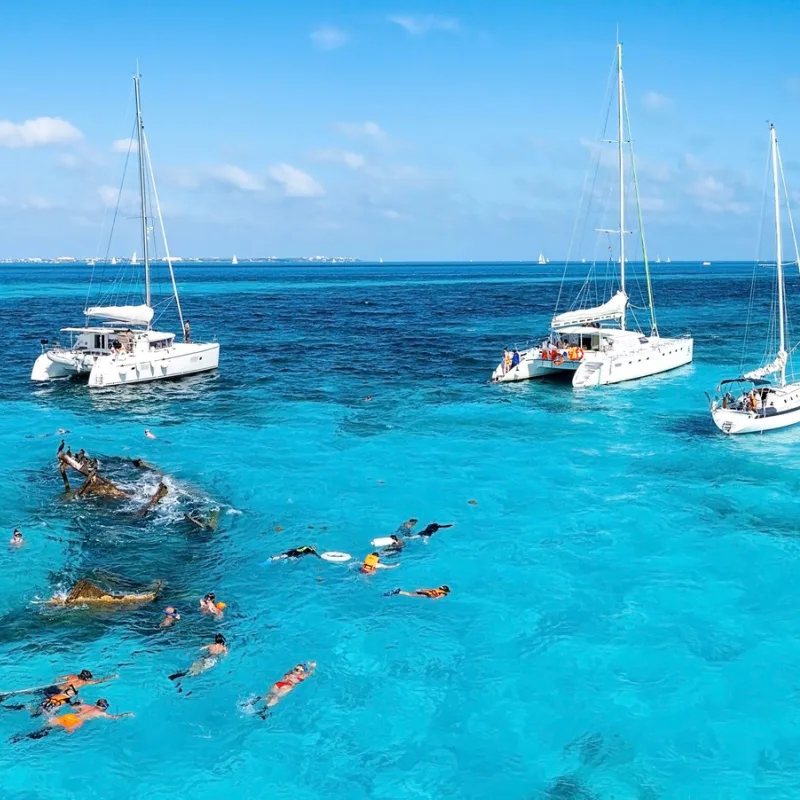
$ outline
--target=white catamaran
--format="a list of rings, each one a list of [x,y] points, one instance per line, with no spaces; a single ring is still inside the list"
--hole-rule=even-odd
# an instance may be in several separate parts
[[[139,174],[139,189],[144,282],[144,302],[138,305],[116,304],[119,297],[125,303],[132,287],[125,292],[117,279],[112,284],[112,290],[104,299],[108,304],[86,307],[83,314],[88,318],[105,321],[92,327],[63,328],[63,332],[70,334],[72,345],[48,347],[48,340],[42,340],[42,354],[36,359],[31,375],[33,381],[45,381],[88,374],[88,387],[106,387],[148,382],[191,375],[216,369],[219,361],[219,346],[218,342],[202,343],[191,341],[188,320],[184,320],[165,232],[149,149],[142,121],[139,74],[134,76]],[[151,201],[158,219],[168,266],[172,292],[163,302],[154,305],[151,290],[150,219],[148,213]],[[184,341],[176,341],[176,333],[153,330],[152,324],[156,311],[160,316],[174,301]],[[130,263],[136,265],[135,253]]]
[[[775,128],[771,124],[770,135],[774,204],[776,261],[776,296],[772,309],[777,311],[777,326],[770,325],[771,333],[777,328],[777,352],[773,349],[768,363],[737,378],[722,381],[717,388],[717,395],[711,401],[711,414],[714,422],[721,431],[727,434],[740,434],[775,430],[800,423],[800,382],[787,383],[786,375],[790,354],[786,349],[786,299],[784,282],[781,225],[781,186],[785,194],[787,211],[795,249],[795,264],[800,265],[800,253],[797,245]]]
[[[552,317],[550,334],[541,344],[521,351],[507,352],[491,377],[494,382],[511,382],[543,377],[558,376],[571,378],[573,387],[589,387],[623,382],[665,372],[690,363],[693,357],[693,341],[691,337],[663,338],[658,333],[643,232],[633,151],[622,70],[622,49],[619,43],[616,51],[618,134],[619,206],[619,229],[600,232],[619,236],[619,256],[612,261],[618,264],[619,280],[614,292],[603,303],[589,307],[578,307],[590,299],[590,292],[581,290],[571,310]],[[626,287],[625,222],[625,144],[630,145],[632,172],[637,206],[651,322],[650,335],[629,327],[627,320],[629,298]],[[624,139],[627,127],[628,140]]]

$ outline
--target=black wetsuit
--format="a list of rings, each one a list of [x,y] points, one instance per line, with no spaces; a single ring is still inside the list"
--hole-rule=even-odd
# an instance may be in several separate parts
[[[272,559],[275,560],[285,558],[300,558],[306,556],[311,556],[320,557],[314,547],[308,546],[302,546],[297,548],[293,548],[277,556],[273,556]]]
[[[441,529],[452,527],[452,524],[439,524],[434,522],[427,525],[424,529],[420,531],[417,535],[421,537],[429,537],[433,535]]]

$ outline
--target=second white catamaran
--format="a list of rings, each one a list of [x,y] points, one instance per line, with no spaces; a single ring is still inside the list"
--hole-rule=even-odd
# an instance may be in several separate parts
[[[116,277],[102,304],[84,308],[86,318],[103,321],[95,326],[64,328],[71,338],[71,345],[48,347],[47,340],[42,340],[42,352],[33,365],[31,380],[40,382],[87,375],[89,387],[96,388],[142,383],[191,375],[217,369],[219,360],[219,344],[215,342],[204,343],[191,341],[189,322],[183,316],[159,202],[149,150],[142,120],[139,75],[134,76],[136,108],[136,147],[139,164],[139,186],[144,286],[143,302],[137,305],[127,304],[133,287]],[[151,290],[151,216],[157,216],[169,272],[171,292],[161,303],[155,303]],[[152,329],[153,316],[160,316],[174,304],[184,341],[176,341],[176,334]],[[135,252],[129,265],[137,266]],[[133,140],[129,152],[135,147]]]
[[[619,201],[619,229],[601,232],[619,236],[619,279],[614,292],[598,305],[583,307],[592,296],[591,291],[581,291],[572,309],[552,317],[550,334],[541,344],[519,351],[507,352],[491,377],[494,382],[512,382],[536,378],[562,376],[570,378],[574,387],[586,387],[613,384],[662,373],[690,363],[693,357],[693,338],[664,338],[659,335],[653,301],[648,262],[641,223],[641,214],[622,69],[622,47],[617,43],[616,64],[617,82]],[[632,174],[636,197],[651,323],[649,335],[628,325],[629,296],[626,285],[625,214],[625,144],[630,146]]]

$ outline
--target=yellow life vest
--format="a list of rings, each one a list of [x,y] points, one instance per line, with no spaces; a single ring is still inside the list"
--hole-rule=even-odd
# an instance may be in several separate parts
[[[364,573],[371,573],[376,571],[377,566],[381,560],[377,555],[371,554],[365,558],[361,570]]]

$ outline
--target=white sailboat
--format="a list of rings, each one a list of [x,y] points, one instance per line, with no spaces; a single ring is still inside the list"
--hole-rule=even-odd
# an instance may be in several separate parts
[[[233,265],[238,265],[238,260],[235,254],[234,254],[232,258],[231,263]]]
[[[110,261],[111,265],[115,265],[117,264],[117,260],[113,255]]]
[[[47,348],[47,340],[42,340],[42,353],[36,360],[31,373],[32,381],[45,381],[88,374],[88,387],[106,387],[141,383],[190,375],[217,369],[219,357],[219,343],[196,343],[190,340],[188,320],[184,321],[157,192],[151,158],[142,119],[140,96],[140,81],[138,73],[134,78],[138,148],[139,188],[144,275],[144,297],[139,305],[119,305],[115,302],[119,297],[127,299],[131,287],[120,287],[115,280],[111,294],[104,298],[107,304],[84,308],[86,318],[103,321],[93,326],[66,328],[61,330],[70,334],[73,343],[68,347],[58,346]],[[151,293],[150,222],[148,211],[156,211],[170,275],[172,292],[163,302],[155,304]],[[173,303],[183,332],[183,342],[176,342],[176,334],[152,329],[151,324],[157,311],[159,316]]]
[[[131,265],[136,265],[138,264],[136,251],[133,251],[133,253],[130,262]]]
[[[776,265],[776,297],[772,308],[777,311],[777,326],[769,325],[772,333],[777,327],[777,347],[770,362],[739,377],[722,381],[717,388],[717,396],[711,400],[711,413],[713,421],[724,434],[758,433],[788,427],[800,423],[800,382],[787,383],[786,376],[790,353],[786,351],[786,300],[783,269],[781,214],[781,186],[786,187],[775,128],[770,124],[770,142],[774,201]],[[785,200],[795,251],[795,264],[800,264],[800,254],[794,234],[788,191]]]
[[[660,256],[657,256],[655,263],[658,264],[660,264],[661,263]]]
[[[506,352],[503,360],[493,372],[492,380],[496,382],[511,382],[543,377],[559,376],[569,378],[575,388],[613,384],[662,373],[690,363],[693,357],[693,341],[690,337],[664,338],[659,335],[653,302],[648,263],[643,234],[640,230],[649,303],[651,327],[649,336],[634,328],[629,328],[627,319],[629,302],[626,286],[625,225],[625,144],[630,145],[632,170],[639,220],[641,215],[622,70],[622,47],[617,43],[617,81],[619,200],[619,228],[602,233],[619,235],[619,243],[619,283],[616,292],[600,305],[586,308],[576,307],[580,301],[588,299],[588,292],[581,291],[572,309],[552,317],[550,334],[541,344],[522,351]]]
[[[538,258],[538,264],[540,265],[544,265],[548,262],[547,261],[541,251]]]

